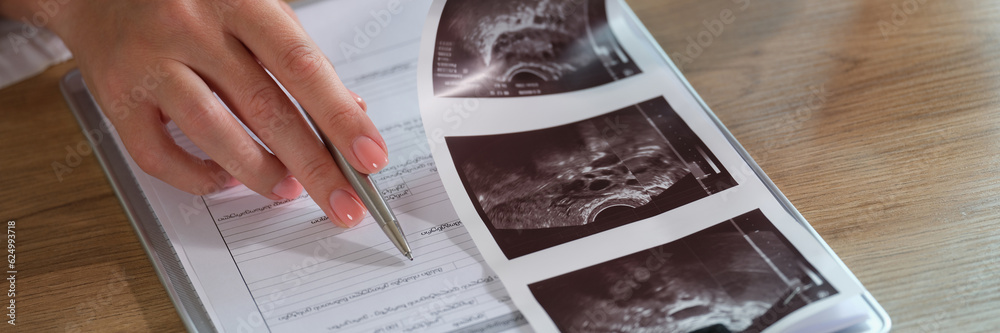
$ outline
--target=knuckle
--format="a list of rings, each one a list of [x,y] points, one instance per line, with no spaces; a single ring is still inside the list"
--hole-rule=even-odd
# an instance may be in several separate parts
[[[280,1],[278,2],[282,9],[283,10],[287,13],[293,16],[295,15],[294,10],[287,2],[283,1]]]
[[[338,101],[330,110],[322,115],[322,122],[336,128],[351,128],[351,124],[355,124],[363,113],[359,112],[360,107],[352,101],[349,103]]]
[[[337,170],[332,160],[317,157],[313,157],[303,163],[300,168],[301,172],[296,177],[301,179],[305,182],[318,182],[326,179],[330,179],[331,175],[337,174],[338,168]]]
[[[198,31],[199,15],[199,9],[192,3],[188,1],[165,1],[157,4],[157,6],[151,13],[153,22],[164,28],[168,32],[172,34],[188,34],[194,31]]]
[[[305,41],[299,40],[285,46],[279,56],[278,60],[280,66],[288,71],[293,78],[304,80],[308,80],[313,77],[326,66],[326,59],[316,50]]]
[[[251,121],[260,126],[264,126],[266,129],[273,130],[279,129],[290,121],[285,117],[281,117],[280,113],[283,109],[283,99],[286,97],[276,89],[268,86],[264,86],[251,91],[246,99],[247,111],[247,115]]]
[[[250,1],[244,0],[217,0],[212,2],[212,3],[220,13],[226,13],[234,10],[234,9],[242,7],[242,6]]]
[[[174,121],[184,127],[193,135],[198,135],[203,133],[207,133],[212,125],[211,115],[215,108],[216,101],[209,99],[197,99],[191,101],[183,107],[177,110],[173,110],[171,116]]]

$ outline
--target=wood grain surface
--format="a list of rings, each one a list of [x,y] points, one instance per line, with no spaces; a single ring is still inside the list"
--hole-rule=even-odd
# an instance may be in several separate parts
[[[912,0],[903,1],[629,0],[635,11],[704,99],[787,196],[888,311],[898,332],[988,332],[1000,327],[1000,114],[1000,2],[980,1]],[[183,327],[99,165],[86,146],[86,140],[58,90],[58,79],[75,65],[70,61],[0,92],[0,219],[17,221],[17,328],[21,331],[183,331]],[[52,162],[74,165],[71,172],[57,178]],[[725,17],[721,30],[711,21]]]

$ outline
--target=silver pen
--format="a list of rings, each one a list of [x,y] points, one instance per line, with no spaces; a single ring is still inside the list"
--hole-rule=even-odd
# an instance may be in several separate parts
[[[324,145],[331,154],[339,168],[356,192],[364,205],[389,239],[403,255],[412,261],[412,252],[396,217],[376,186],[367,175],[359,172],[349,164],[346,159],[333,144],[331,140],[321,131],[307,112],[303,112],[307,120],[320,137]]]

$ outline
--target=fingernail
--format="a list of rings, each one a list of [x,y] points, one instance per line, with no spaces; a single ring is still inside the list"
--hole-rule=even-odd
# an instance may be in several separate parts
[[[240,181],[234,177],[230,176],[230,177],[226,182],[224,185],[225,188],[229,188],[243,184]]]
[[[356,226],[363,218],[366,213],[365,208],[348,192],[342,189],[338,189],[333,192],[330,197],[330,203],[333,210],[338,219],[348,228]]]
[[[371,138],[364,136],[356,138],[353,144],[353,149],[356,156],[361,163],[368,169],[368,173],[374,173],[385,167],[388,163],[388,157],[384,150]]]
[[[274,186],[272,193],[277,196],[286,199],[293,199],[297,198],[301,193],[303,189],[302,185],[294,178],[289,176]]]
[[[348,90],[348,91],[362,110],[366,112],[367,110],[367,105],[365,101],[359,95],[354,92],[350,90]]]

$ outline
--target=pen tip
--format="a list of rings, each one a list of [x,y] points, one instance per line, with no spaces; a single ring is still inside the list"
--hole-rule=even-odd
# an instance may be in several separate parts
[[[405,255],[409,260],[413,261],[413,257],[411,253],[406,253]]]

